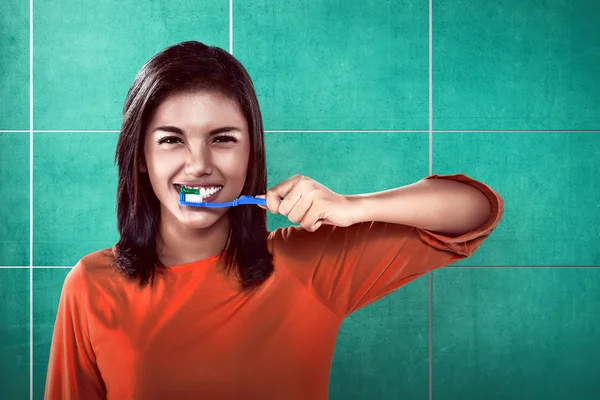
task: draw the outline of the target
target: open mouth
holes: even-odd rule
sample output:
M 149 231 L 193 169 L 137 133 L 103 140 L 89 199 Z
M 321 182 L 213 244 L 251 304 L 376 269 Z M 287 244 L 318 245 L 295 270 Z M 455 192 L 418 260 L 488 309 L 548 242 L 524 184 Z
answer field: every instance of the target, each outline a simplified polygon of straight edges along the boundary
M 210 187 L 188 187 L 184 185 L 175 184 L 174 186 L 178 193 L 183 193 L 187 195 L 196 195 L 192 196 L 204 202 L 213 202 L 217 198 L 219 193 L 222 189 L 222 186 Z M 191 201 L 196 201 L 195 199 Z

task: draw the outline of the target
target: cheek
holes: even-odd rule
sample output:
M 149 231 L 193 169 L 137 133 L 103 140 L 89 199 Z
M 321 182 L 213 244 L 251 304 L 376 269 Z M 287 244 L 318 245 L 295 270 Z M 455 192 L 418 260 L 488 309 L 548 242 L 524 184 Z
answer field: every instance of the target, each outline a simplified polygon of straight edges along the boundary
M 173 154 L 151 152 L 147 155 L 147 159 L 146 163 L 150 179 L 153 184 L 164 184 L 166 179 L 170 178 L 174 170 L 176 170 L 178 166 L 178 159 L 180 158 Z
M 248 155 L 243 153 L 236 155 L 231 164 L 231 168 L 230 170 L 233 177 L 234 175 L 236 179 L 242 186 L 245 180 L 248 166 Z

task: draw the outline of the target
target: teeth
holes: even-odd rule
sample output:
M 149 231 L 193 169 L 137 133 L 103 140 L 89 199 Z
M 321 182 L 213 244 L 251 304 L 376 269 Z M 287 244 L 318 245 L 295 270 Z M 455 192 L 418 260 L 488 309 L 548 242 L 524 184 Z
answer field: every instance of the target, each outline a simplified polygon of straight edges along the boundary
M 208 189 L 200 188 L 200 193 L 202 197 L 207 197 L 215 193 L 221 189 L 219 188 L 214 188 Z
M 200 191 L 200 195 L 187 194 L 186 197 L 188 201 L 196 202 L 200 202 L 204 198 L 206 198 L 217 192 L 223 188 L 219 187 L 215 187 L 207 189 L 208 188 L 201 187 L 197 187 L 187 186 L 190 188 L 197 189 Z

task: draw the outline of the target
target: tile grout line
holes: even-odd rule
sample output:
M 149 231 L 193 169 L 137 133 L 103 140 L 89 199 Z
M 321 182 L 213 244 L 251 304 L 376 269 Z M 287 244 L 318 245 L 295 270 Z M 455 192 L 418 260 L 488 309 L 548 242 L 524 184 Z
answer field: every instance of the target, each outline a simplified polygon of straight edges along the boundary
M 353 133 L 415 133 L 419 132 L 454 133 L 600 133 L 600 130 L 537 130 L 533 129 L 529 130 L 512 130 L 508 129 L 502 130 L 437 130 L 433 129 L 429 130 L 421 130 L 417 129 L 411 130 L 389 130 L 367 129 L 361 129 L 357 130 L 353 129 L 323 130 L 316 129 L 312 130 L 300 129 L 292 129 L 288 130 L 264 130 L 265 133 L 342 133 L 346 132 Z M 0 133 L 27 133 L 31 132 L 38 133 L 85 133 L 89 132 L 100 133 L 119 133 L 119 130 L 82 130 L 78 129 L 70 130 L 60 130 L 0 130 Z
M 434 128 L 433 132 L 448 133 L 559 133 L 557 132 L 566 133 L 596 133 L 600 132 L 600 130 L 591 130 L 571 129 L 573 130 L 565 129 L 550 129 L 546 130 L 540 129 L 511 129 L 481 130 L 467 130 L 469 129 L 461 130 L 435 130 Z
M 30 98 L 29 106 L 30 110 L 29 133 L 29 175 L 30 213 L 30 225 L 29 250 L 30 254 L 29 261 L 29 322 L 30 326 L 29 333 L 29 340 L 30 344 L 29 349 L 29 399 L 33 400 L 33 286 L 33 206 L 33 141 L 34 137 L 33 126 L 33 41 L 33 0 L 30 0 L 30 22 L 29 27 L 30 33 L 29 37 L 30 57 L 29 63 L 30 75 Z
M 432 58 L 433 54 L 432 49 L 432 22 L 432 0 L 429 0 L 429 67 L 428 65 L 429 73 L 429 175 L 433 175 L 433 95 Z M 429 400 L 433 400 L 433 274 L 430 270 L 429 275 L 429 336 L 428 340 L 429 358 L 429 369 L 428 373 L 429 379 Z
M 350 129 L 324 130 L 320 130 L 317 129 L 313 130 L 264 130 L 265 133 L 327 133 L 344 133 L 348 132 L 353 133 L 403 133 L 428 132 L 428 130 L 382 130 L 372 129 L 356 130 Z
M 233 54 L 233 0 L 229 0 L 229 52 L 232 56 Z

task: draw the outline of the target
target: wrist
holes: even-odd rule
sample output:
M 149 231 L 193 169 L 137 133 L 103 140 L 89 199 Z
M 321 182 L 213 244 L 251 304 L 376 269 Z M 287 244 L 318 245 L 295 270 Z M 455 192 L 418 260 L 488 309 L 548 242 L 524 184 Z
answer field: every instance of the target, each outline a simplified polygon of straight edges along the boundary
M 370 212 L 369 213 L 368 197 L 363 194 L 359 194 L 355 195 L 345 195 L 351 206 L 351 219 L 354 224 L 363 222 L 372 221 L 372 216 Z

